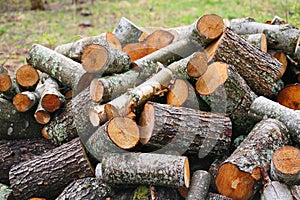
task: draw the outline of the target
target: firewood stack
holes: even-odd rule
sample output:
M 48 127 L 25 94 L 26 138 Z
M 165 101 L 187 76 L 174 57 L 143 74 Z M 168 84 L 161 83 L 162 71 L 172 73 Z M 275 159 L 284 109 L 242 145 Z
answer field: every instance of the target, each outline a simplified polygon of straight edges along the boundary
M 149 30 L 137 26 L 123 17 L 113 31 L 101 34 L 58 46 L 54 50 L 34 43 L 26 58 L 27 64 L 16 70 L 15 74 L 10 74 L 0 65 L 0 199 L 182 199 L 224 199 L 245 200 L 254 198 L 271 199 L 299 199 L 300 189 L 300 57 L 300 30 L 277 17 L 267 24 L 256 22 L 252 18 L 236 19 L 227 22 L 215 14 L 205 14 L 192 24 L 180 27 Z

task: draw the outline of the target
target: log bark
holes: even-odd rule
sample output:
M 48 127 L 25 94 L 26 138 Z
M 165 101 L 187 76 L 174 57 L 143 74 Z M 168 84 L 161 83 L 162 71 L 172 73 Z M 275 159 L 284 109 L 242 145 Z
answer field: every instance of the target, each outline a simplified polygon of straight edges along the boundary
M 222 65 L 212 63 L 208 68 L 207 72 L 201 77 L 200 77 L 196 83 L 196 90 L 201 92 L 200 96 L 210 107 L 212 112 L 226 113 L 230 118 L 233 124 L 233 131 L 234 135 L 247 134 L 251 129 L 255 125 L 253 121 L 248 119 L 248 112 L 252 103 L 257 96 L 250 88 L 246 82 L 239 74 L 234 67 L 229 65 L 227 69 L 227 64 L 220 64 Z M 217 74 L 214 67 L 221 67 L 221 71 L 219 69 Z M 209 92 L 213 92 L 211 94 L 207 95 Z M 227 71 L 224 72 L 224 67 Z M 216 86 L 216 83 L 221 84 Z
M 277 98 L 278 103 L 291 109 L 298 110 L 300 110 L 300 84 L 295 83 L 297 84 L 292 84 L 285 87 L 278 93 Z
M 16 81 L 20 88 L 21 89 L 24 91 L 30 90 L 28 91 L 34 91 L 36 87 L 39 82 L 39 74 L 38 72 L 33 66 L 29 65 L 24 65 L 22 66 L 16 70 Z
M 285 146 L 278 149 L 274 152 L 272 156 L 271 169 L 270 173 L 273 180 L 279 181 L 284 183 L 288 185 L 299 185 L 300 183 L 300 161 L 299 154 L 300 156 L 300 151 L 298 148 L 291 146 Z
M 8 176 L 9 174 L 10 167 L 20 162 L 28 161 L 38 155 L 40 155 L 47 152 L 52 149 L 54 149 L 54 145 L 45 139 L 41 138 L 33 138 L 29 139 L 9 140 L 0 140 L 0 158 L 1 156 L 0 163 L 0 182 L 2 183 L 9 184 Z
M 0 94 L 4 94 L 2 95 L 7 99 L 11 100 L 16 94 L 20 93 L 20 89 L 16 82 L 15 78 L 14 78 L 7 74 L 0 74 Z
M 42 127 L 35 121 L 32 115 L 33 114 L 29 112 L 23 113 L 21 113 L 17 111 L 12 103 L 7 100 L 0 98 L 0 120 L 1 124 L 0 129 L 0 139 L 13 139 L 32 138 L 41 137 L 41 136 L 40 132 Z
M 34 44 L 31 48 L 28 54 L 26 59 L 27 63 L 31 65 L 37 69 L 48 74 L 73 90 L 74 94 L 78 93 L 83 85 L 87 84 L 92 80 L 87 79 L 83 79 L 83 84 L 81 81 L 82 77 L 85 73 L 85 71 L 80 64 L 50 49 L 45 47 L 38 44 Z
M 114 49 L 106 45 L 92 44 L 88 46 L 83 50 L 81 60 L 83 68 L 89 73 L 97 73 L 101 75 L 117 73 L 123 72 L 129 70 L 130 61 L 130 57 L 124 52 L 120 50 Z
M 231 30 L 232 29 L 227 28 L 222 35 L 219 40 L 210 45 L 205 49 L 208 54 L 209 60 L 225 62 L 229 64 L 234 66 L 240 74 L 246 81 L 250 87 L 255 93 L 269 97 L 272 97 L 274 92 L 273 91 L 277 81 L 281 78 L 280 72 L 283 65 L 270 55 L 257 49 L 239 36 Z M 234 51 L 235 56 L 232 55 Z
M 262 176 L 261 169 L 269 170 L 270 168 L 271 157 L 274 151 L 279 148 L 290 143 L 287 130 L 283 123 L 273 119 L 268 119 L 259 121 L 238 148 L 226 159 L 219 169 L 216 179 L 216 185 L 218 190 L 221 194 L 234 199 L 244 200 L 242 199 L 250 199 L 255 193 L 258 190 L 261 183 Z
M 186 200 L 206 200 L 206 199 L 208 192 L 211 179 L 211 175 L 206 171 L 202 170 L 198 170 L 193 173 L 193 174 L 190 186 L 189 191 L 187 195 Z
M 295 185 L 290 187 L 291 193 L 295 200 L 300 200 L 300 185 Z
M 300 144 L 300 112 L 290 109 L 264 97 L 257 97 L 253 102 L 250 108 L 249 112 L 249 116 L 255 120 L 260 120 L 264 118 L 265 117 L 277 119 L 285 124 L 289 131 L 291 138 L 295 143 Z
M 57 200 L 74 199 L 91 200 L 95 199 L 100 200 L 106 200 L 107 197 L 111 196 L 111 190 L 112 190 L 110 186 L 101 180 L 96 178 L 91 177 L 87 177 L 85 178 L 76 180 L 69 184 L 63 191 L 56 199 Z
M 225 196 L 218 194 L 209 192 L 208 195 L 208 196 L 206 200 L 232 200 L 232 198 L 229 198 Z
M 65 144 L 35 158 L 15 165 L 10 169 L 9 178 L 15 198 L 20 199 L 27 199 L 36 196 L 52 199 L 58 196 L 68 184 L 77 179 L 92 176 L 93 172 L 87 159 L 84 151 L 81 145 L 79 138 L 77 138 Z
M 140 118 L 140 141 L 144 146 L 144 151 L 151 151 L 156 150 L 159 152 L 163 153 L 170 150 L 177 151 L 181 154 L 185 153 L 200 156 L 198 157 L 203 157 L 209 154 L 212 155 L 224 155 L 228 151 L 231 139 L 231 123 L 228 117 L 218 114 L 210 113 L 182 107 L 175 107 L 163 104 L 148 102 L 145 106 Z
M 7 72 L 6 68 L 4 68 L 1 64 L 0 66 L 0 74 L 8 74 L 8 70 Z
M 13 103 L 17 111 L 18 110 L 20 112 L 25 112 L 29 110 L 38 104 L 40 98 L 39 94 L 35 92 L 25 91 L 23 92 L 18 94 L 14 96 L 13 101 Z
M 267 52 L 268 48 L 267 39 L 265 34 L 263 33 L 256 33 L 258 34 L 255 34 L 241 35 L 242 39 L 243 38 L 249 43 L 255 46 L 259 49 L 263 51 L 263 52 Z
M 162 154 L 138 153 L 126 153 L 120 154 L 107 154 L 103 157 L 102 164 L 102 173 L 103 179 L 109 183 L 117 185 L 120 184 L 142 184 L 162 186 L 175 187 L 180 187 L 182 186 L 189 187 L 190 181 L 190 173 L 189 169 L 188 158 L 183 156 L 178 156 Z
M 261 200 L 272 200 L 276 199 L 293 200 L 293 198 L 290 190 L 287 185 L 284 184 L 277 181 L 272 181 L 266 184 L 265 183 L 261 196 Z
M 11 188 L 10 190 L 9 186 L 5 185 L 1 183 L 0 184 L 0 199 L 3 200 L 14 200 L 13 194 Z

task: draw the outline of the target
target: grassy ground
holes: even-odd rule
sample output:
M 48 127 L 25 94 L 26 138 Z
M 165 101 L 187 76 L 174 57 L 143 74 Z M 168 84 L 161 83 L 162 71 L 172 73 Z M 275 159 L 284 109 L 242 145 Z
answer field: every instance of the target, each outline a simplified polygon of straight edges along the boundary
M 242 0 L 189 0 L 177 2 L 170 0 L 161 1 L 151 0 L 135 0 L 119 1 L 115 0 L 105 1 L 100 0 L 96 1 L 87 0 L 82 4 L 73 4 L 71 0 L 48 0 L 47 11 L 31 11 L 29 0 L 0 0 L 0 64 L 5 66 L 12 71 L 17 67 L 25 63 L 26 54 L 33 43 L 38 43 L 46 46 L 52 48 L 60 44 L 74 41 L 82 37 L 94 35 L 107 31 L 112 31 L 122 16 L 126 17 L 138 25 L 146 27 L 171 27 L 189 24 L 204 14 L 209 13 L 214 13 L 219 15 L 224 18 L 238 18 L 250 16 L 256 20 L 261 22 L 272 19 L 276 15 L 280 16 L 293 25 L 300 27 L 300 4 L 297 4 L 298 0 L 269 0 L 265 1 L 253 0 L 244 1 Z M 83 27 L 79 24 L 86 21 L 92 22 L 93 27 Z M 83 17 L 82 13 L 90 13 L 93 15 Z

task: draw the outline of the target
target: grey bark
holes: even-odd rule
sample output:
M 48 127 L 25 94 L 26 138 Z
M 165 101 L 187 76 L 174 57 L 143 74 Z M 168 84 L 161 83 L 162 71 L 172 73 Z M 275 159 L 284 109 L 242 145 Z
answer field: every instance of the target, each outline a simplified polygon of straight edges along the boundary
M 277 181 L 272 181 L 266 184 L 265 183 L 261 196 L 261 200 L 293 200 L 293 198 L 290 190 L 288 186 L 284 184 Z
M 213 193 L 209 192 L 206 200 L 231 200 L 233 199 L 228 197 L 215 193 Z
M 14 200 L 13 194 L 11 188 L 10 190 L 9 186 L 5 185 L 1 183 L 0 184 L 0 199 L 3 200 Z
M 300 200 L 300 185 L 295 185 L 290 187 L 291 193 L 294 199 L 296 200 Z
M 198 170 L 194 172 L 192 178 L 191 183 L 188 194 L 187 195 L 186 200 L 206 200 L 208 192 L 211 179 L 211 175 L 206 171 L 202 170 Z

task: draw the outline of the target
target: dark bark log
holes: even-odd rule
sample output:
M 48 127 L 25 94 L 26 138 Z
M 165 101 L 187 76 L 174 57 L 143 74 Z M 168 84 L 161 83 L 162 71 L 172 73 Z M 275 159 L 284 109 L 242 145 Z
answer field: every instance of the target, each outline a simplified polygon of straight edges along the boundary
M 273 118 L 278 120 L 284 123 L 288 129 L 290 134 L 291 138 L 295 143 L 300 144 L 300 112 L 292 109 L 290 109 L 264 97 L 259 97 L 254 100 L 254 101 L 251 106 L 249 112 L 249 116 L 253 118 L 255 120 L 260 120 L 264 118 L 265 116 L 269 118 Z
M 300 185 L 295 185 L 290 187 L 291 193 L 294 199 L 296 200 L 300 200 Z
M 148 102 L 145 106 L 140 118 L 140 140 L 143 145 L 144 143 L 144 150 L 149 151 L 157 150 L 162 153 L 171 150 L 178 151 L 181 155 L 185 152 L 189 154 L 197 155 L 202 158 L 208 154 L 215 155 L 223 155 L 228 151 L 231 139 L 231 123 L 229 118 L 219 114 L 209 113 L 197 110 L 181 107 L 175 107 L 163 104 Z
M 274 95 L 273 93 L 274 87 L 276 83 L 281 77 L 280 71 L 281 71 L 282 64 L 270 55 L 257 49 L 239 36 L 230 29 L 228 27 L 224 32 L 220 39 L 207 47 L 206 50 L 209 60 L 216 61 L 222 61 L 234 66 L 240 74 L 246 81 L 252 90 L 258 94 L 263 95 L 270 97 Z
M 0 98 L 0 120 L 1 124 L 0 129 L 0 139 L 13 139 L 30 138 L 41 137 L 41 128 L 42 128 L 34 119 L 31 112 L 23 113 L 21 113 L 17 111 L 12 103 L 4 99 Z
M 9 184 L 8 175 L 10 169 L 12 165 L 17 164 L 17 163 L 27 161 L 31 159 L 35 156 L 43 154 L 52 149 L 54 149 L 54 145 L 53 145 L 48 141 L 46 139 L 40 138 L 30 138 L 32 139 L 10 140 L 0 140 L 0 158 L 1 156 L 0 163 L 0 182 L 2 183 Z
M 17 199 L 27 199 L 36 196 L 52 199 L 58 196 L 68 184 L 77 179 L 93 176 L 93 172 L 87 159 L 84 151 L 81 145 L 79 138 L 77 138 L 65 144 L 37 157 L 28 161 L 22 162 L 12 167 L 9 173 L 9 179 L 14 195 Z
M 24 65 L 22 66 L 16 70 L 16 81 L 20 88 L 21 89 L 24 91 L 30 90 L 28 91 L 34 91 L 36 87 L 39 82 L 39 74 L 38 72 L 33 66 L 29 65 Z
M 7 186 L 1 183 L 0 184 L 0 199 L 3 200 L 14 200 L 13 194 L 11 189 Z
M 0 74 L 0 94 L 4 94 L 2 95 L 7 99 L 11 100 L 16 94 L 20 93 L 20 91 L 19 87 L 16 82 L 15 78 L 14 78 L 7 74 Z
M 103 157 L 102 164 L 102 173 L 103 179 L 109 183 L 118 185 L 119 184 L 145 184 L 162 186 L 175 187 L 183 187 L 181 186 L 189 187 L 190 179 L 190 174 L 188 161 L 187 157 L 162 154 L 138 153 L 127 153 L 121 154 L 115 153 L 117 154 L 107 154 Z
M 277 181 L 270 181 L 269 183 L 265 184 L 261 195 L 261 200 L 273 200 L 275 199 L 293 200 L 293 198 L 290 190 L 287 185 L 284 184 Z
M 283 123 L 277 120 L 270 119 L 259 121 L 238 148 L 226 159 L 219 169 L 216 179 L 216 185 L 218 190 L 221 194 L 234 199 L 244 200 L 251 198 L 259 188 L 262 180 L 262 174 L 261 170 L 269 170 L 272 155 L 275 150 L 285 145 L 290 143 L 287 130 Z
M 225 196 L 218 194 L 209 192 L 208 196 L 206 200 L 232 200 L 232 198 L 229 198 Z
M 96 178 L 91 177 L 87 177 L 85 178 L 76 180 L 69 184 L 63 191 L 56 199 L 57 200 L 75 199 L 88 200 L 106 200 L 107 196 L 111 196 L 111 190 L 110 186 L 101 180 Z
M 211 175 L 206 171 L 202 170 L 198 170 L 193 173 L 193 174 L 190 186 L 189 191 L 187 195 L 186 200 L 206 200 L 206 199 L 208 192 L 211 179 Z

